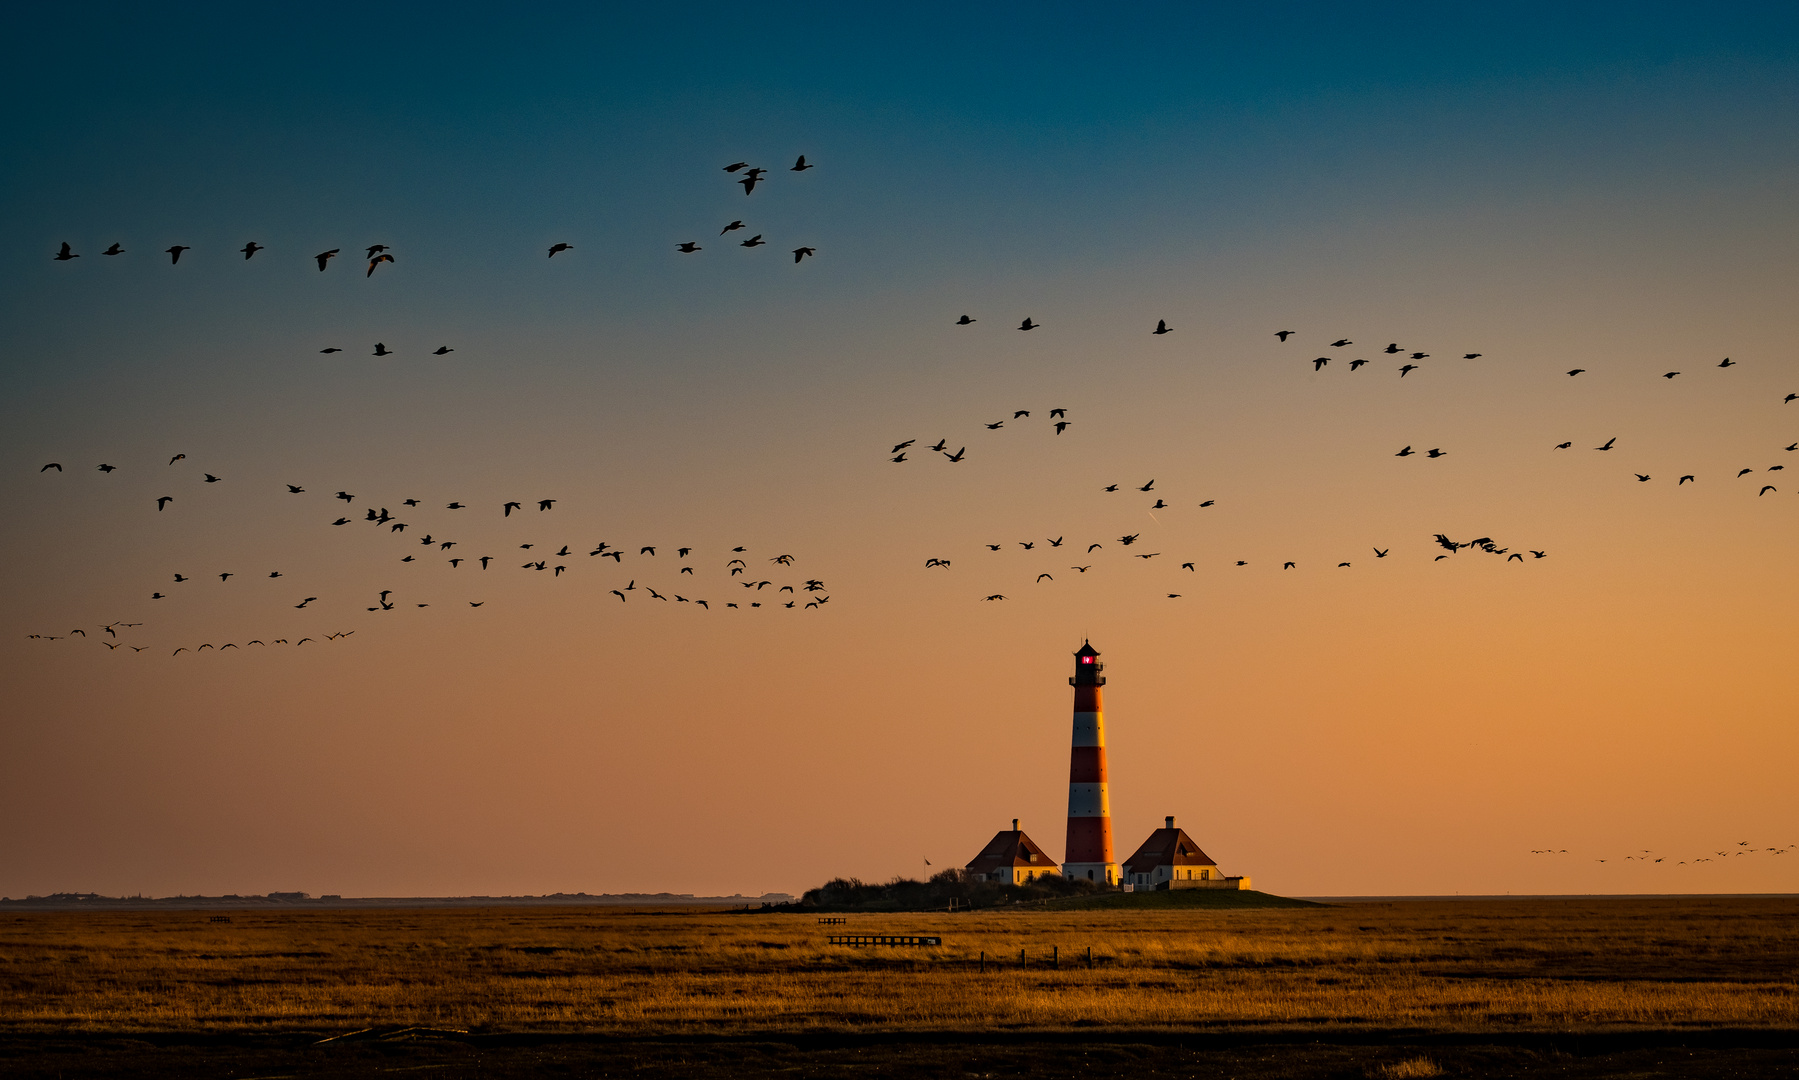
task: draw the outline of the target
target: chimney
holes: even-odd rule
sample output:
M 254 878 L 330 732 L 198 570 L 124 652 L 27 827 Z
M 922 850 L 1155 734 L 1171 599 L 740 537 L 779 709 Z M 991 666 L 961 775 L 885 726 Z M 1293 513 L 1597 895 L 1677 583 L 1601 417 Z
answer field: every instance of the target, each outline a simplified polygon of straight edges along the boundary
M 1012 819 L 1012 831 L 1015 833 L 1019 831 L 1019 819 Z
M 1165 818 L 1166 823 L 1165 828 L 1172 830 L 1175 826 L 1175 819 L 1172 815 Z

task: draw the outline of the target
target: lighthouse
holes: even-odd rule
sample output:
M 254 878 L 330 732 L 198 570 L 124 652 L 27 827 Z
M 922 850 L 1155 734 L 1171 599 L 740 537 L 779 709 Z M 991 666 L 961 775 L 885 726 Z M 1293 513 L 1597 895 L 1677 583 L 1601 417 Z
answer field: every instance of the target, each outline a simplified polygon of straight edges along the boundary
M 1114 860 L 1108 792 L 1102 690 L 1105 680 L 1098 653 L 1087 641 L 1075 655 L 1075 673 L 1069 680 L 1074 689 L 1072 743 L 1067 834 L 1063 875 L 1070 879 L 1079 878 L 1105 884 L 1117 884 L 1120 869 Z

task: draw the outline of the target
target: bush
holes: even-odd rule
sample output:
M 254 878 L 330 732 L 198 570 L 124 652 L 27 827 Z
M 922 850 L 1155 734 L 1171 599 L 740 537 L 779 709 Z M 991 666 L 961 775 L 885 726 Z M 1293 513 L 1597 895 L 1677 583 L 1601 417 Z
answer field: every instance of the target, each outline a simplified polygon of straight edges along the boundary
M 1069 880 L 1057 875 L 1046 875 L 1024 885 L 1009 885 L 976 879 L 965 870 L 954 868 L 939 872 L 926 881 L 897 877 L 884 884 L 866 883 L 856 878 L 836 878 L 806 892 L 794 907 L 811 910 L 845 910 L 894 911 L 947 909 L 954 900 L 956 908 L 989 908 L 1025 901 L 1085 895 L 1108 888 L 1083 879 Z

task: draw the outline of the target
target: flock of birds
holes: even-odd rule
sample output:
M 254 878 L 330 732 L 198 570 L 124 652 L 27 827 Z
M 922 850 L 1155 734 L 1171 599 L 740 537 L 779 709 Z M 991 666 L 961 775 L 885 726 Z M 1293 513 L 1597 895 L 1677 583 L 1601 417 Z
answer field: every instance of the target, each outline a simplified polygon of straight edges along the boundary
M 747 197 L 765 180 L 771 170 L 740 161 L 722 167 L 724 172 L 736 176 L 735 183 L 742 186 Z M 397 260 L 387 244 L 373 244 L 366 247 L 366 277 L 371 277 L 381 264 L 394 264 Z M 343 252 L 341 246 L 311 256 L 322 273 Z M 70 262 L 83 256 L 65 240 L 51 259 L 58 262 Z M 190 245 L 174 244 L 163 251 L 170 256 L 170 265 L 178 265 L 184 252 L 194 250 Z M 269 248 L 251 240 L 238 250 L 246 261 Z M 816 247 L 803 246 L 790 250 L 795 264 L 816 254 Z M 737 246 L 751 249 L 767 245 L 762 233 L 738 242 Z M 548 247 L 547 258 L 576 249 L 572 243 L 558 242 Z M 802 153 L 788 171 L 802 173 L 815 167 Z M 686 241 L 675 245 L 677 251 L 690 254 L 704 250 L 697 241 Z M 99 253 L 106 257 L 114 257 L 127 253 L 121 242 L 115 242 Z M 720 231 L 720 237 L 747 228 L 743 220 L 733 220 Z M 326 352 L 342 351 L 327 348 Z
M 1432 557 L 1439 562 L 1461 551 L 1470 549 L 1522 563 L 1548 557 L 1544 549 L 1500 547 L 1490 536 L 1457 542 L 1438 532 L 1432 536 L 1436 547 L 1443 550 Z M 951 453 L 948 438 L 941 438 L 934 444 L 918 449 L 919 438 L 913 437 L 893 444 L 887 452 L 890 462 L 901 465 L 917 460 L 913 455 L 925 450 L 940 455 L 951 463 L 964 461 L 969 448 L 964 444 Z M 1405 360 L 1397 369 L 1400 379 L 1421 368 L 1417 361 L 1430 359 L 1433 354 L 1389 342 L 1378 353 Z M 1451 451 L 1438 447 L 1418 450 L 1408 443 L 1393 455 L 1400 458 L 1419 456 L 1432 460 L 1448 457 Z M 1024 552 L 1036 551 L 1040 542 L 1050 549 L 1063 547 L 1064 537 L 1014 542 Z M 1057 436 L 1071 427 L 1066 408 L 1048 410 Z M 951 570 L 956 559 L 936 554 L 924 559 L 924 568 Z M 1033 580 L 1035 584 L 1055 581 L 1055 568 L 1043 570 L 1039 567 Z M 1111 540 L 1126 549 L 1140 540 L 1141 533 L 1123 535 Z M 1322 355 L 1309 361 L 1315 374 L 1328 366 L 1334 358 Z M 1152 512 L 1174 507 L 1162 494 L 1146 507 Z M 1016 329 L 1022 331 L 1036 330 L 1044 325 L 1027 316 Z M 1612 437 L 1592 449 L 1605 453 L 1618 447 L 1618 437 Z M 1128 485 L 1141 494 L 1156 493 L 1154 478 L 1141 485 Z M 1107 540 L 1092 540 L 1084 545 L 1086 555 L 1104 549 Z M 1172 560 L 1182 571 L 1197 572 L 1197 560 Z M 1160 337 L 1174 330 L 1163 318 L 1150 333 Z M 1342 349 L 1356 344 L 1353 340 L 1339 336 L 1326 347 Z M 1006 593 L 990 593 L 980 596 L 983 603 L 1011 599 Z M 984 424 L 986 431 L 1005 430 L 1008 417 Z M 1388 557 L 1392 547 L 1370 546 L 1376 560 Z M 981 542 L 990 553 L 1010 549 L 1007 543 Z M 1280 329 L 1273 334 L 1283 345 L 1298 332 Z M 1161 556 L 1161 552 L 1126 553 L 1145 562 Z M 980 320 L 965 313 L 954 322 L 958 326 L 970 326 Z M 1352 373 L 1371 362 L 1359 356 L 1347 364 Z M 1033 416 L 1030 409 L 1017 409 L 1009 419 L 1014 422 Z M 1675 486 L 1698 482 L 1697 474 L 1681 474 Z M 1069 564 L 1066 569 L 1082 575 L 1094 568 L 1089 565 Z M 1775 484 L 1762 484 L 1757 496 L 1779 492 Z M 1298 560 L 1277 560 L 1283 570 L 1298 569 Z M 1631 471 L 1637 483 L 1651 482 L 1653 475 Z M 1484 352 L 1463 352 L 1460 358 L 1470 361 L 1483 358 Z M 1217 506 L 1216 499 L 1208 498 L 1195 504 L 1199 509 Z M 1553 445 L 1554 452 L 1573 448 L 1572 439 Z M 1743 467 L 1735 474 L 1738 480 L 1755 472 L 1754 467 Z M 1118 493 L 1124 485 L 1116 483 L 1103 486 L 1105 493 Z M 1353 569 L 1353 560 L 1336 561 L 1335 569 Z M 1739 363 L 1727 357 L 1716 367 L 1735 368 Z M 1764 467 L 1767 473 L 1784 471 L 1785 466 L 1779 463 Z M 1237 568 L 1251 565 L 1250 559 L 1232 560 Z M 1799 451 L 1799 441 L 1783 447 L 1786 452 Z M 1683 372 L 1671 370 L 1661 377 L 1672 380 Z M 1183 593 L 1167 592 L 1166 599 L 1183 599 Z M 1576 377 L 1587 370 L 1577 367 L 1566 374 Z M 1785 395 L 1784 402 L 1799 400 L 1799 393 Z
M 1780 856 L 1799 848 L 1799 844 L 1790 843 L 1783 847 L 1754 847 L 1747 841 L 1738 841 L 1733 847 L 1686 859 L 1669 862 L 1672 856 L 1658 855 L 1651 849 L 1643 849 L 1621 857 L 1595 858 L 1594 862 L 1620 864 L 1626 862 L 1635 861 L 1651 864 L 1666 864 L 1670 866 L 1694 865 L 1739 857 L 1765 855 Z M 1548 856 L 1570 855 L 1569 849 L 1546 848 L 1542 849 L 1531 849 L 1530 854 Z
M 444 504 L 441 525 L 419 524 L 405 520 L 427 512 L 420 498 L 394 500 L 399 512 L 372 504 L 349 490 L 338 490 L 328 498 L 342 504 L 325 528 L 363 524 L 406 552 L 394 561 L 417 566 L 431 560 L 452 571 L 468 568 L 482 581 L 482 572 L 516 565 L 520 571 L 549 574 L 552 579 L 578 577 L 587 559 L 611 560 L 614 575 L 630 560 L 634 573 L 602 592 L 625 604 L 636 598 L 712 610 L 819 610 L 832 599 L 823 580 L 793 575 L 797 557 L 786 552 L 765 558 L 770 570 L 752 574 L 746 545 L 732 547 L 723 563 L 724 581 L 747 591 L 740 599 L 719 602 L 697 593 L 696 547 L 653 544 L 617 546 L 603 539 L 588 546 L 525 541 L 514 548 L 525 553 L 521 564 L 491 553 L 473 554 L 466 544 L 443 531 L 461 511 L 481 512 L 457 499 Z M 268 581 L 289 577 L 278 568 L 245 575 L 234 569 L 216 569 L 201 573 L 170 569 L 168 581 L 147 594 L 150 601 L 168 600 L 194 581 L 216 577 L 221 586 L 243 576 Z M 559 498 L 503 500 L 487 512 L 502 521 L 520 521 L 556 510 Z M 399 588 L 388 588 L 360 604 L 370 613 L 432 607 L 432 601 L 399 601 Z M 26 637 L 49 642 L 89 638 L 84 629 L 76 629 L 64 634 L 36 633 Z M 299 589 L 289 597 L 295 610 L 308 610 L 314 603 L 331 606 L 318 595 L 299 596 Z M 184 482 L 214 485 L 226 482 L 226 477 L 201 470 L 199 476 L 180 477 Z M 173 494 L 155 498 L 155 513 L 167 512 L 181 501 Z M 317 497 L 306 485 L 284 484 L 287 495 Z M 118 629 L 143 625 L 118 621 L 99 629 L 116 640 Z M 94 468 L 105 475 L 119 472 L 121 467 L 105 461 Z M 177 648 L 170 656 L 212 649 L 214 645 Z M 643 573 L 672 580 L 640 585 L 637 578 Z M 249 645 L 287 644 L 285 637 L 245 642 Z M 65 471 L 58 461 L 42 465 L 38 473 Z M 164 470 L 188 460 L 184 452 L 170 457 Z M 466 599 L 461 600 L 471 609 L 486 606 L 487 599 Z M 351 631 L 325 635 L 324 640 L 340 640 Z M 673 565 L 659 553 L 673 550 Z M 116 651 L 117 643 L 102 641 Z M 316 639 L 300 638 L 295 645 Z

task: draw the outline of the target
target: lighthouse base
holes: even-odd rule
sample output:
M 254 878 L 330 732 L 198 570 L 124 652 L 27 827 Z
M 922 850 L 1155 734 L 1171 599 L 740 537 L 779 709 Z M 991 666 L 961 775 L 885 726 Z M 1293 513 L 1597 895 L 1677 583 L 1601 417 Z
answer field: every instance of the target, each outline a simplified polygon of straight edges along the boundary
M 1086 880 L 1105 885 L 1116 885 L 1120 880 L 1120 871 L 1117 863 L 1064 863 L 1062 869 L 1063 877 L 1068 880 Z

